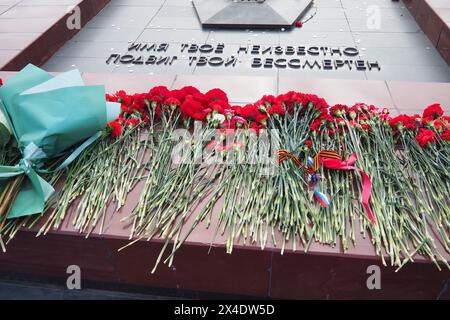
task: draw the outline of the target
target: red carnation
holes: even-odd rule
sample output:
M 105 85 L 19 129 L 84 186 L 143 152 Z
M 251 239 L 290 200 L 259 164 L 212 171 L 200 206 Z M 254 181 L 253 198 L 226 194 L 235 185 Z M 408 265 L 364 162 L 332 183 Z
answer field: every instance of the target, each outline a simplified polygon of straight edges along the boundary
M 228 102 L 228 98 L 225 92 L 220 89 L 216 88 L 209 91 L 205 94 L 206 99 L 211 102 L 217 101 L 220 100 L 227 102 Z
M 433 124 L 435 129 L 437 130 L 435 131 L 441 132 L 443 130 L 444 126 L 445 126 L 443 121 L 440 119 L 436 119 L 438 120 L 435 120 Z
M 242 109 L 244 109 L 240 106 L 235 105 L 237 106 L 232 106 L 231 109 L 233 112 L 233 114 L 236 114 L 242 116 Z
M 316 119 L 312 124 L 310 128 L 311 131 L 315 131 L 317 132 L 321 126 L 322 124 L 321 120 L 317 119 Z
M 142 114 L 141 117 L 142 121 L 146 123 L 147 125 L 151 125 L 152 123 L 152 122 L 149 117 L 148 115 L 148 111 L 145 110 Z
M 180 90 L 173 90 L 169 92 L 166 98 L 172 97 L 178 99 L 182 104 L 184 101 L 186 96 L 188 95 L 186 91 Z
M 428 143 L 434 143 L 435 141 L 436 133 L 433 131 L 426 129 L 421 128 L 418 135 L 417 135 L 416 139 L 419 144 L 422 148 L 426 147 Z
M 119 122 L 115 120 L 115 121 L 110 122 L 107 126 L 111 133 L 111 137 L 114 138 L 115 138 L 119 137 L 122 133 L 122 126 Z
M 210 103 L 209 103 L 208 107 L 221 114 L 224 114 L 226 110 L 231 108 L 228 102 L 224 100 L 218 100 Z
M 140 113 L 141 112 L 145 109 L 140 106 L 140 105 L 136 103 L 132 103 L 128 108 L 128 112 L 131 113 L 134 111 L 136 111 Z
M 307 106 L 311 103 L 314 107 L 315 109 L 319 110 L 324 109 L 328 109 L 329 105 L 328 104 L 323 98 L 319 98 L 317 95 L 311 94 L 304 94 L 302 97 L 302 101 L 300 102 L 304 105 L 302 106 Z
M 255 105 L 262 105 L 267 108 L 268 107 L 269 107 L 272 105 L 277 104 L 279 103 L 279 99 L 272 95 L 264 95 L 260 100 L 255 103 Z
M 273 105 L 267 109 L 267 113 L 271 116 L 272 116 L 275 114 L 281 116 L 283 116 L 285 113 L 285 109 L 283 105 L 279 103 Z
M 259 123 L 265 126 L 267 123 L 267 121 L 266 121 L 268 117 L 267 114 L 259 113 L 255 118 L 254 120 Z
M 168 97 L 170 98 L 167 98 L 164 102 L 165 105 L 170 106 L 175 108 L 176 107 L 180 106 L 181 104 L 179 100 L 177 98 L 173 97 Z
M 444 131 L 441 135 L 442 136 L 440 136 L 442 140 L 445 140 L 450 142 L 450 130 L 446 130 L 448 131 Z
M 348 111 L 348 106 L 339 104 L 337 104 L 329 109 L 330 116 L 331 115 L 335 117 L 341 117 L 345 115 Z
M 118 102 L 118 97 L 114 95 L 106 94 L 106 101 L 113 102 Z M 1 78 L 0 80 L 0 87 L 1 85 Z
M 192 99 L 193 98 L 188 98 L 190 99 L 186 99 L 184 103 L 182 104 L 180 108 L 182 115 L 183 119 L 189 118 L 193 118 L 191 119 L 205 121 L 207 113 L 205 111 L 201 103 Z
M 255 120 L 257 116 L 261 114 L 261 113 L 256 105 L 250 104 L 248 104 L 239 110 L 239 115 L 246 119 L 246 120 L 253 121 Z
M 131 96 L 127 95 L 125 91 L 123 90 L 119 90 L 121 91 L 116 92 L 116 95 L 118 99 L 118 102 L 122 103 L 123 105 L 127 106 L 131 104 L 132 100 Z
M 159 86 L 152 88 L 149 92 L 149 96 L 157 96 L 162 99 L 169 95 L 170 91 L 168 90 L 166 86 Z
M 186 94 L 184 95 L 194 95 L 200 93 L 200 91 L 196 88 L 192 86 L 187 86 L 185 87 L 184 87 L 180 90 L 182 91 Z
M 132 96 L 134 97 L 133 98 L 134 102 L 138 105 L 142 112 L 147 106 L 148 100 L 148 95 L 146 94 L 136 94 Z
M 204 105 L 208 105 L 210 101 L 207 98 L 203 93 L 199 93 L 192 95 L 194 99 Z
M 130 118 L 132 119 L 126 120 L 125 125 L 131 127 L 135 127 L 139 125 L 140 123 L 140 121 L 139 120 L 135 118 Z
M 401 130 L 401 129 L 405 128 L 408 130 L 413 130 L 417 129 L 417 126 L 416 119 L 421 117 L 419 115 L 407 116 L 409 115 L 402 114 L 391 119 L 390 122 L 391 128 L 395 131 Z
M 443 116 L 444 113 L 442 107 L 439 105 L 441 104 L 434 104 L 429 106 L 424 110 L 423 115 L 423 123 L 437 119 L 442 116 Z
M 312 146 L 312 141 L 310 140 L 306 140 L 308 141 L 305 141 L 304 145 L 308 147 L 309 148 L 313 147 Z
M 295 23 L 295 27 L 300 28 L 303 26 L 303 22 L 301 21 L 296 21 Z

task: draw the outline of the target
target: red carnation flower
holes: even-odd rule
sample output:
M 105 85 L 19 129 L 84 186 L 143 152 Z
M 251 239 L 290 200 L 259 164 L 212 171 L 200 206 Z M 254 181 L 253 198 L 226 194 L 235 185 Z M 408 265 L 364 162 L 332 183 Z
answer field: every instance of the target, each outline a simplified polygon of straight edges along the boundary
M 313 147 L 312 146 L 312 141 L 310 140 L 306 140 L 308 141 L 305 141 L 304 145 L 308 147 L 309 148 Z
M 267 123 L 267 118 L 268 118 L 267 114 L 259 113 L 255 118 L 254 120 L 260 124 L 264 125 L 264 127 Z
M 119 90 L 121 91 L 116 92 L 116 95 L 118 99 L 118 102 L 122 103 L 123 105 L 127 106 L 131 104 L 132 100 L 131 96 L 127 95 L 125 91 L 123 90 Z
M 264 95 L 260 100 L 255 103 L 255 105 L 262 105 L 266 108 L 279 103 L 280 102 L 279 98 L 276 97 L 272 95 Z
M 118 102 L 118 97 L 114 95 L 106 94 L 106 101 L 111 102 Z M 0 81 L 1 82 L 1 78 Z M 1 87 L 1 84 L 0 85 Z
M 396 131 L 406 128 L 408 130 L 413 130 L 417 129 L 417 126 L 416 119 L 421 117 L 419 115 L 407 116 L 409 115 L 402 114 L 391 119 L 390 121 L 390 125 L 393 130 Z
M 445 126 L 443 121 L 440 119 L 438 119 L 433 122 L 433 124 L 434 128 L 439 132 L 443 130 L 444 126 Z
M 203 105 L 208 105 L 209 103 L 208 99 L 206 97 L 203 93 L 198 93 L 193 95 L 192 94 L 193 99 L 194 99 L 199 102 Z
M 140 123 L 140 121 L 139 120 L 135 118 L 130 118 L 132 119 L 126 120 L 125 125 L 131 127 L 135 127 L 139 125 Z
M 227 102 L 228 102 L 228 98 L 225 92 L 220 89 L 216 88 L 209 91 L 205 94 L 206 99 L 211 102 L 217 101 L 220 100 Z
M 244 109 L 240 106 L 233 106 L 230 108 L 233 112 L 233 114 L 236 114 L 242 116 L 242 109 Z
M 426 147 L 428 143 L 434 143 L 435 141 L 436 133 L 433 131 L 426 129 L 421 128 L 418 135 L 417 135 L 416 139 L 419 144 L 422 148 Z
M 296 21 L 295 23 L 295 27 L 300 28 L 303 26 L 303 22 L 301 21 Z
M 122 133 L 122 127 L 121 123 L 115 120 L 115 121 L 110 122 L 107 126 L 111 133 L 111 136 L 113 139 L 119 137 Z
M 176 98 L 174 97 L 171 97 L 167 98 L 164 102 L 165 105 L 173 107 L 177 107 L 181 105 L 180 101 Z
M 184 95 L 194 95 L 200 93 L 200 91 L 196 88 L 191 86 L 187 86 L 185 87 L 184 87 L 180 90 L 182 91 L 186 94 Z
M 302 96 L 302 100 L 301 102 L 303 106 L 307 106 L 310 104 L 312 104 L 313 105 L 315 109 L 319 110 L 324 109 L 328 109 L 329 106 L 327 102 L 323 98 L 319 98 L 317 95 L 311 94 L 305 94 Z
M 267 113 L 271 116 L 272 116 L 275 114 L 281 116 L 283 116 L 285 113 L 285 109 L 283 105 L 279 103 L 273 105 L 267 109 Z
M 146 94 L 136 94 L 132 96 L 134 103 L 136 103 L 142 111 L 147 107 L 148 99 L 148 95 Z
M 149 96 L 157 96 L 162 99 L 166 99 L 164 98 L 169 95 L 170 91 L 168 90 L 166 86 L 159 86 L 152 88 L 149 92 Z
M 442 107 L 439 105 L 441 104 L 434 104 L 429 106 L 424 110 L 423 115 L 423 123 L 437 119 L 442 116 L 443 116 L 444 113 Z
M 349 108 L 345 105 L 337 104 L 329 109 L 329 113 L 333 116 L 336 117 L 340 117 L 344 116 L 347 112 Z
M 228 102 L 224 100 L 218 100 L 210 103 L 209 103 L 208 107 L 221 114 L 224 114 L 226 110 L 231 108 Z
M 312 124 L 310 128 L 311 131 L 318 131 L 320 126 L 322 125 L 322 122 L 317 120 L 315 120 Z
M 182 116 L 184 119 L 189 118 L 191 118 L 195 120 L 205 121 L 206 120 L 206 116 L 207 114 L 202 105 L 200 102 L 196 101 L 191 98 L 187 99 L 183 103 L 180 108 Z
M 450 142 L 450 130 L 446 130 L 448 131 L 444 131 L 441 135 L 442 136 L 440 136 L 442 140 L 445 140 Z
M 186 96 L 188 95 L 186 91 L 180 90 L 171 90 L 166 97 L 167 98 L 171 97 L 174 98 L 178 99 L 181 102 L 179 103 L 183 103 L 185 99 Z
M 262 114 L 261 113 L 256 105 L 251 104 L 247 104 L 247 105 L 240 109 L 239 111 L 239 115 L 247 120 L 252 121 L 254 121 L 258 115 Z
M 146 124 L 151 125 L 151 122 L 148 116 L 148 112 L 145 110 L 142 114 L 141 119 L 142 117 L 142 122 L 143 120 Z
M 140 106 L 140 105 L 136 103 L 132 103 L 128 108 L 128 112 L 131 113 L 135 111 L 139 112 L 139 113 L 143 111 L 145 109 Z

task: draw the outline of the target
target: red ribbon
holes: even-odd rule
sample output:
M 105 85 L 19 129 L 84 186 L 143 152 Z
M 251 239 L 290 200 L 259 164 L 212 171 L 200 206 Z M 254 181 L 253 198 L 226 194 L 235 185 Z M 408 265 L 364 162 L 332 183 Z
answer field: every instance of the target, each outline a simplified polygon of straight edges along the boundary
M 372 191 L 372 184 L 369 176 L 359 168 L 353 166 L 357 160 L 357 154 L 355 153 L 350 156 L 347 160 L 343 160 L 341 156 L 336 151 L 323 150 L 318 153 L 308 166 L 303 166 L 301 160 L 286 150 L 279 150 L 278 152 L 280 164 L 290 158 L 298 167 L 302 167 L 308 174 L 313 175 L 317 173 L 321 165 L 328 169 L 339 170 L 352 170 L 360 172 L 363 179 L 362 192 L 362 202 L 368 217 L 372 223 L 376 224 L 376 221 L 372 212 L 369 206 L 369 202 Z M 318 199 L 322 205 L 327 206 L 319 197 Z
M 353 153 L 346 161 L 341 160 L 321 157 L 320 161 L 324 167 L 328 169 L 341 170 L 352 170 L 360 172 L 363 179 L 362 192 L 362 202 L 364 207 L 371 222 L 375 224 L 376 222 L 373 214 L 369 206 L 369 201 L 371 196 L 372 190 L 372 184 L 369 176 L 363 171 L 357 167 L 353 166 L 357 159 L 357 153 Z

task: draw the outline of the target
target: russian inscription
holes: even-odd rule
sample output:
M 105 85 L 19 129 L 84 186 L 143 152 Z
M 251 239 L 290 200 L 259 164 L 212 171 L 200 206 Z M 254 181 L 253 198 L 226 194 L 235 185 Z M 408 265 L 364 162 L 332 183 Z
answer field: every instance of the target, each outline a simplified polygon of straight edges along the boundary
M 106 64 L 125 65 L 156 65 L 171 66 L 177 63 L 186 63 L 190 66 L 203 67 L 218 67 L 233 68 L 239 63 L 249 63 L 250 68 L 264 68 L 326 70 L 371 71 L 381 71 L 381 64 L 375 60 L 365 60 L 361 58 L 359 49 L 355 47 L 303 46 L 255 45 L 241 45 L 225 54 L 226 45 L 222 43 L 216 44 L 207 44 L 185 43 L 178 44 L 160 43 L 131 43 L 128 47 L 128 51 L 124 54 L 113 53 L 106 59 Z M 180 54 L 184 59 L 178 59 Z

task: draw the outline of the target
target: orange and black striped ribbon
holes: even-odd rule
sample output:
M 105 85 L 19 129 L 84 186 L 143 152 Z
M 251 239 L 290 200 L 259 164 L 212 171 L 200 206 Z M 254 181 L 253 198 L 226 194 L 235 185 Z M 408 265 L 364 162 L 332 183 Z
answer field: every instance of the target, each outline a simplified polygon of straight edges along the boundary
M 341 156 L 335 151 L 325 150 L 321 151 L 315 156 L 313 160 L 313 165 L 309 164 L 304 167 L 300 159 L 288 151 L 284 149 L 278 151 L 279 162 L 280 164 L 289 159 L 293 161 L 297 166 L 303 168 L 308 174 L 312 174 L 316 172 L 320 169 L 321 163 L 321 159 L 324 158 L 331 159 L 335 159 L 341 161 L 343 160 Z

